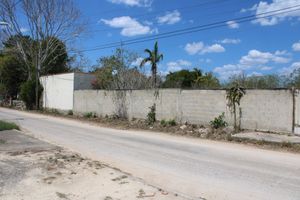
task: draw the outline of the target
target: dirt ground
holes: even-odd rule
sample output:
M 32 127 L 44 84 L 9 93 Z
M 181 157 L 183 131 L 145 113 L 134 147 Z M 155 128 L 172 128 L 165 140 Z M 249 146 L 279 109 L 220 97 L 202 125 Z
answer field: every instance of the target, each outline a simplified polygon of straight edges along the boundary
M 185 199 L 176 194 L 148 185 L 141 180 L 112 167 L 108 166 L 103 163 L 84 158 L 77 154 L 35 139 L 16 131 L 2 131 L 0 134 L 0 200 L 30 200 L 34 199 L 45 200 L 59 200 L 63 199 L 68 200 L 79 200 L 83 199 L 92 200 L 142 199 L 157 200 L 170 200 Z

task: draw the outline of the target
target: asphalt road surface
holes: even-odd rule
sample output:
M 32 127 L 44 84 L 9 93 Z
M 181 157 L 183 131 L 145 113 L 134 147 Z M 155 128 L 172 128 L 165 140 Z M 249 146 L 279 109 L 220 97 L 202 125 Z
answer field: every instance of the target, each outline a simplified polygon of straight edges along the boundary
M 161 187 L 193 199 L 223 200 L 300 200 L 300 155 L 259 149 L 242 145 L 173 136 L 165 134 L 142 131 L 128 131 L 105 128 L 77 121 L 11 110 L 0 108 L 0 118 L 18 123 L 27 132 L 36 137 L 78 152 L 85 156 L 103 161 L 143 179 L 148 183 Z

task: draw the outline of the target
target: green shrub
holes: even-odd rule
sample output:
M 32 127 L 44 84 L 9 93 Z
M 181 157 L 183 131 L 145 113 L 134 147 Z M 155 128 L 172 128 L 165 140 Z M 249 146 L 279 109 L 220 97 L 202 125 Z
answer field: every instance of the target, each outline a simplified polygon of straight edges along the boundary
M 163 121 L 162 119 L 160 123 L 163 127 L 170 126 L 176 126 L 177 124 L 175 120 L 176 119 L 169 120 L 167 121 L 163 119 Z
M 149 107 L 150 110 L 148 114 L 147 115 L 147 121 L 149 125 L 151 125 L 155 123 L 156 119 L 156 104 L 153 104 L 153 106 Z
M 70 116 L 74 115 L 73 114 L 73 110 L 69 110 L 67 114 Z
M 169 126 L 176 126 L 177 124 L 175 120 L 176 119 L 171 119 L 173 120 L 170 120 L 167 122 Z
M 228 125 L 226 121 L 225 120 L 225 113 L 223 112 L 222 114 L 217 117 L 212 121 L 210 123 L 211 126 L 216 129 L 226 127 Z
M 27 109 L 32 110 L 30 109 L 37 108 L 36 101 L 36 81 L 34 80 L 28 80 L 28 81 L 22 84 L 21 86 L 20 97 L 25 104 Z M 43 91 L 43 89 L 40 83 L 38 83 L 38 100 L 40 100 L 41 95 Z
M 164 127 L 168 125 L 167 124 L 166 120 L 162 119 L 164 120 L 161 120 L 160 124 Z
M 96 118 L 96 114 L 92 112 L 87 112 L 89 113 L 85 113 L 84 116 L 86 118 Z
M 14 129 L 19 130 L 19 128 L 16 124 L 7 122 L 0 120 L 0 131 L 9 130 L 10 130 Z

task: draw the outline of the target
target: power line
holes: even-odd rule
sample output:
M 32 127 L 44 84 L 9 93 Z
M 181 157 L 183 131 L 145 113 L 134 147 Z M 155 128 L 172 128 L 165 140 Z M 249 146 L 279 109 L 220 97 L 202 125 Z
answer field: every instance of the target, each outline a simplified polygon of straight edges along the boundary
M 237 23 L 242 23 L 250 21 L 257 19 L 267 18 L 270 17 L 287 13 L 298 11 L 300 10 L 300 5 L 296 5 L 294 6 L 276 10 L 262 13 L 259 14 L 236 18 L 212 23 L 183 29 L 167 32 L 151 36 L 147 36 L 134 39 L 128 40 L 123 41 L 123 46 L 127 45 L 139 43 L 161 39 L 172 37 L 180 35 L 188 34 L 190 33 L 203 31 L 226 26 L 231 23 L 233 23 L 233 21 Z M 118 47 L 120 43 L 118 42 L 112 42 L 114 43 L 109 43 L 97 46 L 93 48 L 79 51 L 79 52 L 83 52 L 101 50 L 116 47 Z M 299 9 L 294 9 L 297 8 Z
M 186 10 L 191 8 L 195 8 L 202 7 L 208 5 L 214 5 L 216 3 L 230 3 L 230 1 L 237 1 L 235 0 L 211 0 L 213 1 L 209 1 L 203 2 L 199 4 L 189 5 L 191 6 L 178 7 L 165 10 L 160 10 L 149 13 L 145 13 L 130 15 L 130 17 L 136 18 L 146 16 L 153 16 L 153 15 L 165 13 L 174 11 L 175 10 Z M 89 23 L 92 24 L 99 24 L 97 23 Z M 109 11 L 105 12 L 104 13 L 106 13 L 110 12 Z M 122 10 L 124 9 L 120 10 L 118 11 L 124 11 Z M 215 8 L 217 7 L 213 7 L 211 8 Z M 103 14 L 103 13 L 102 11 L 101 14 Z

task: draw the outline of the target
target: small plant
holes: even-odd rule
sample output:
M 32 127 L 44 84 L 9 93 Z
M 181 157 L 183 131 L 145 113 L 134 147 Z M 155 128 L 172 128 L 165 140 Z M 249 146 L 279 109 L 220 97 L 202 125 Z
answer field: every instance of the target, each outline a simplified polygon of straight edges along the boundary
M 162 119 L 164 120 L 161 120 L 160 124 L 162 125 L 160 126 L 166 127 L 167 125 L 167 124 L 166 120 Z
M 222 128 L 227 126 L 228 124 L 225 120 L 225 113 L 223 112 L 222 114 L 217 117 L 212 121 L 210 123 L 211 126 L 216 129 Z
M 84 114 L 84 118 L 96 118 L 96 114 L 92 112 L 89 112 Z
M 160 124 L 162 124 L 160 125 L 164 127 L 169 126 L 176 126 L 176 121 L 174 119 L 170 120 L 167 121 L 163 119 L 164 120 L 161 120 Z
M 167 122 L 169 126 L 176 126 L 177 124 L 175 120 L 176 119 L 171 119 L 173 120 L 170 120 Z
M 70 116 L 74 115 L 73 114 L 73 110 L 69 110 L 67 114 Z
M 153 104 L 153 106 L 149 107 L 150 110 L 148 114 L 147 115 L 147 121 L 149 125 L 151 125 L 155 123 L 156 119 L 156 104 Z

